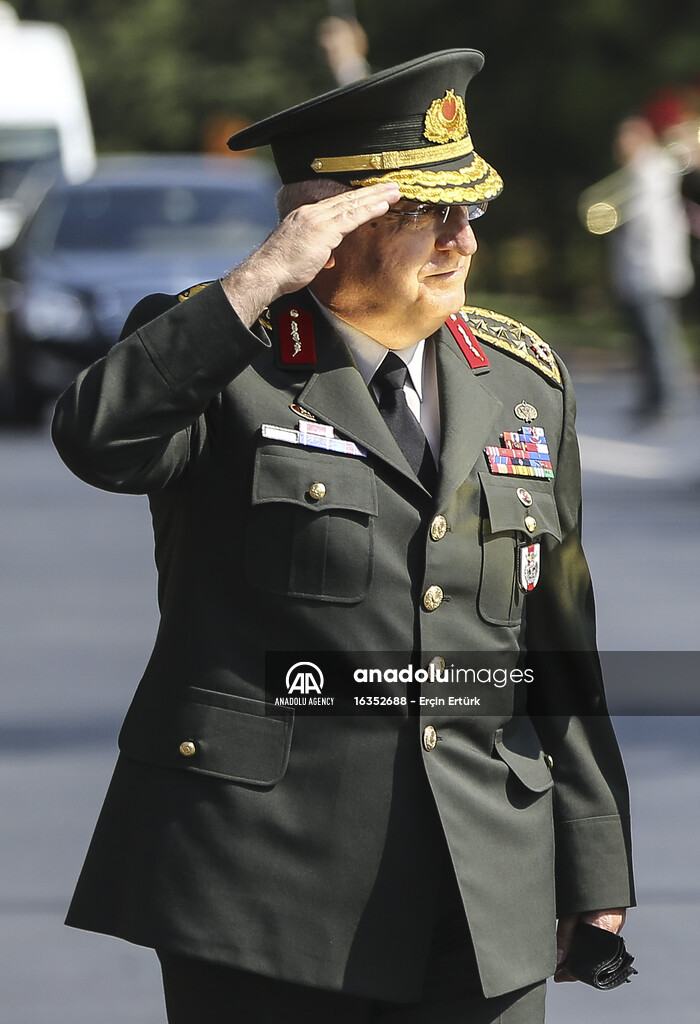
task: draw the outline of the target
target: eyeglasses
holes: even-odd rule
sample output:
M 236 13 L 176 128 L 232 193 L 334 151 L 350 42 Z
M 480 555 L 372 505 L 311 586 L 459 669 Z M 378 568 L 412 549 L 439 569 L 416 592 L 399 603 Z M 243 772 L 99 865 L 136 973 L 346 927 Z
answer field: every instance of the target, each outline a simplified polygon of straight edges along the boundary
M 455 209 L 455 205 L 427 203 L 418 203 L 409 208 L 397 208 L 393 205 L 386 213 L 407 218 L 407 223 L 411 223 L 416 230 L 435 223 L 446 224 L 451 211 Z M 480 218 L 485 213 L 488 206 L 488 201 L 476 204 L 466 204 L 458 207 L 466 212 L 468 221 L 472 222 Z

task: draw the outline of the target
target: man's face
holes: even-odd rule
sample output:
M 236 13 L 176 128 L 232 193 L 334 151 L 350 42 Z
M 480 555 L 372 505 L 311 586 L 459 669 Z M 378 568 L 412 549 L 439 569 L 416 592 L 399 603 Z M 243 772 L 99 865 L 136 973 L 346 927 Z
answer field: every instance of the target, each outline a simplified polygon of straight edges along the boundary
M 320 274 L 311 286 L 314 293 L 336 315 L 391 349 L 405 348 L 438 329 L 445 319 L 464 304 L 466 280 L 477 245 L 466 207 L 437 207 L 431 204 L 420 204 L 402 199 L 385 215 L 358 228 L 346 237 L 334 253 L 334 265 Z

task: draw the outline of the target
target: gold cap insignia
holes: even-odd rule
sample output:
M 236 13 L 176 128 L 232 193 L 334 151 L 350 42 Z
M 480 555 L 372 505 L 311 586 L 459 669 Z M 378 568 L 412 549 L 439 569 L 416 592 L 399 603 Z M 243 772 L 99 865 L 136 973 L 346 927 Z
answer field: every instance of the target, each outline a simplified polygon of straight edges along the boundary
M 455 95 L 454 90 L 448 90 L 443 98 L 435 99 L 427 110 L 425 118 L 424 136 L 430 141 L 442 144 L 463 139 L 466 135 L 468 130 L 465 106 L 461 97 Z

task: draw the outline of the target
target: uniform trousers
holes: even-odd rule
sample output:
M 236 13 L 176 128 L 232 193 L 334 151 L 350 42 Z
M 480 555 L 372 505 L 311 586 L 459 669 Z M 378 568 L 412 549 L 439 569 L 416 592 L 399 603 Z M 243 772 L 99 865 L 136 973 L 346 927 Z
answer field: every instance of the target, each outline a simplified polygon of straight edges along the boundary
M 652 419 L 660 414 L 677 413 L 684 395 L 688 394 L 687 385 L 692 376 L 684 341 L 680 316 L 680 304 L 678 300 L 650 293 L 632 301 L 623 302 L 622 307 L 632 329 L 635 344 L 637 368 L 640 380 L 640 392 L 636 412 L 639 417 Z
M 473 947 L 453 870 L 450 865 L 443 877 L 439 911 L 434 929 L 421 998 L 417 1002 L 398 1003 L 313 988 L 158 949 L 169 1024 L 284 1024 L 544 1024 L 545 981 L 496 997 L 486 998 L 481 990 Z

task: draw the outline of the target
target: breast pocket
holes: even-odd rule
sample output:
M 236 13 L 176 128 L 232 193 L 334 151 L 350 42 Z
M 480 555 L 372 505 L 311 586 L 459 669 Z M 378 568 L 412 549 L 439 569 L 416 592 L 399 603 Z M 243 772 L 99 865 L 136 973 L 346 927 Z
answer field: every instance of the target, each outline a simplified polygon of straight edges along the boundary
M 250 583 L 261 590 L 292 597 L 347 603 L 359 602 L 366 596 L 372 579 L 374 523 L 378 510 L 374 474 L 362 459 L 349 456 L 266 445 L 256 451 L 244 570 Z
M 516 625 L 521 619 L 525 595 L 518 584 L 518 549 L 520 545 L 539 543 L 542 537 L 549 535 L 561 542 L 561 529 L 551 484 L 516 476 L 496 478 L 483 471 L 480 476 L 484 507 L 482 511 L 481 532 L 482 560 L 478 599 L 479 614 L 488 622 L 498 625 Z M 518 494 L 525 491 L 529 501 L 526 505 Z

